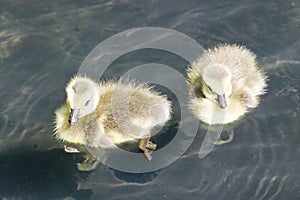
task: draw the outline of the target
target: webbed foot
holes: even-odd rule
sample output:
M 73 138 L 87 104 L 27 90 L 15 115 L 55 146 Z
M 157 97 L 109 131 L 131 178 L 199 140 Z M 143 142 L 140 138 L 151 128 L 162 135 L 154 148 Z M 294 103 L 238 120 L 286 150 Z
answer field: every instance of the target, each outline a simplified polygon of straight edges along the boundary
M 77 163 L 77 169 L 80 171 L 91 171 L 95 169 L 99 163 L 99 161 L 91 155 L 88 154 L 83 157 L 87 158 L 81 163 Z
M 149 161 L 153 160 L 152 159 L 152 155 L 151 155 L 154 150 L 156 150 L 157 145 L 150 141 L 150 137 L 142 139 L 141 139 L 138 146 L 140 150 L 141 149 L 144 153 L 144 154 Z
M 234 132 L 232 129 L 228 134 L 228 139 L 222 140 L 220 137 L 217 142 L 216 140 L 216 143 L 214 144 L 219 145 L 220 145 L 228 143 L 232 141 L 234 136 Z

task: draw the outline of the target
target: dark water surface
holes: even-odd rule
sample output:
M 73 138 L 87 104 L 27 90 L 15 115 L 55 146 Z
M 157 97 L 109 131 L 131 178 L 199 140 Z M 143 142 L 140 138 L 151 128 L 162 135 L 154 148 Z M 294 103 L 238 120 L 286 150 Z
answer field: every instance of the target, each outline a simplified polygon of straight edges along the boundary
M 144 1 L 133 0 L 99 1 L 42 1 L 0 0 L 0 7 L 0 131 L 0 199 L 7 199 L 187 199 L 300 199 L 300 72 L 300 2 L 287 0 L 263 1 L 223 1 L 219 0 L 209 1 L 156 0 Z M 197 154 L 206 132 L 200 129 L 194 142 L 185 154 L 170 166 L 154 172 L 138 174 L 131 174 L 117 171 L 100 164 L 94 172 L 78 172 L 75 164 L 81 159 L 62 150 L 63 144 L 55 141 L 52 135 L 53 123 L 53 112 L 65 99 L 64 86 L 71 76 L 76 73 L 85 56 L 98 44 L 114 34 L 133 28 L 148 26 L 162 27 L 176 30 L 193 38 L 205 48 L 221 43 L 235 43 L 244 44 L 256 53 L 269 78 L 268 91 L 258 108 L 248 114 L 236 127 L 234 140 L 229 144 L 218 146 L 204 159 L 199 159 Z M 118 77 L 132 67 L 142 63 L 156 62 L 172 66 L 183 74 L 188 63 L 175 55 L 157 50 L 143 50 L 126 54 L 112 64 L 105 74 L 104 78 Z

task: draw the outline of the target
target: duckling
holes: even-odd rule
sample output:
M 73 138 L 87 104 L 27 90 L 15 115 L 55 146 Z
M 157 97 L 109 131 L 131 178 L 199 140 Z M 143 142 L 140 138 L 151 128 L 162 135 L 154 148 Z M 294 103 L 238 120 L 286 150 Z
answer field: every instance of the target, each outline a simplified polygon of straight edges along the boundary
M 152 159 L 151 153 L 156 149 L 156 145 L 150 141 L 152 128 L 159 125 L 163 125 L 170 119 L 171 109 L 171 104 L 167 97 L 158 93 L 151 88 L 143 84 L 137 85 L 133 81 L 123 82 L 105 82 L 97 83 L 88 77 L 76 76 L 68 83 L 66 88 L 67 98 L 65 104 L 55 111 L 55 128 L 54 135 L 60 140 L 71 143 L 98 148 L 117 148 L 115 145 L 139 139 L 139 148 L 142 150 L 149 161 Z
M 188 82 L 195 95 L 191 95 L 189 107 L 192 111 L 199 119 L 208 124 L 227 124 L 235 122 L 251 109 L 252 109 L 258 106 L 261 95 L 265 93 L 266 83 L 266 76 L 257 64 L 255 54 L 243 46 L 224 44 L 205 51 L 187 70 Z

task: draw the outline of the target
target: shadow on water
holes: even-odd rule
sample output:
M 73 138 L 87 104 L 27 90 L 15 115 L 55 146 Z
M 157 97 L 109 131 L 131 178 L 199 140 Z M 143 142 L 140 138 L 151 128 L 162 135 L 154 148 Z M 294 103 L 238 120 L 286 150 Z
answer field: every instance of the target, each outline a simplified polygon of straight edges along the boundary
M 0 2 L 0 109 L 0 197 L 11 199 L 158 199 L 300 199 L 299 155 L 300 78 L 299 36 L 300 6 L 297 1 L 286 1 L 278 0 L 270 2 L 230 1 L 192 1 L 188 3 L 179 0 L 155 1 L 92 1 L 81 3 L 68 4 L 55 1 L 18 1 Z M 76 168 L 77 158 L 65 153 L 62 149 L 63 144 L 55 141 L 52 135 L 53 112 L 65 99 L 64 88 L 66 83 L 72 75 L 76 73 L 80 64 L 91 49 L 110 36 L 130 28 L 146 26 L 155 26 L 171 28 L 184 33 L 195 39 L 206 48 L 221 42 L 245 44 L 257 54 L 263 67 L 269 76 L 268 91 L 263 97 L 260 106 L 245 116 L 235 128 L 235 138 L 231 143 L 214 147 L 213 151 L 203 159 L 199 159 L 197 154 L 205 135 L 205 130 L 199 130 L 194 142 L 185 154 L 174 163 L 163 169 L 151 173 L 131 174 L 110 169 L 101 164 L 93 172 L 79 172 Z M 187 63 L 173 55 L 157 51 L 147 50 L 141 52 L 132 52 L 116 61 L 107 71 L 107 78 L 119 76 L 131 67 L 148 61 L 163 63 L 176 68 L 183 73 Z M 157 142 L 166 143 L 157 137 Z M 168 135 L 168 139 L 172 139 L 173 135 Z
M 0 169 L 1 173 L 0 184 L 0 193 L 2 198 L 13 199 L 62 199 L 66 197 L 73 196 L 80 199 L 87 199 L 92 193 L 88 191 L 77 191 L 77 184 L 78 178 L 74 175 L 77 169 L 74 160 L 71 156 L 62 153 L 63 150 L 50 150 L 52 151 L 41 152 L 27 151 L 29 152 L 20 151 L 8 152 L 4 155 L 0 155 Z

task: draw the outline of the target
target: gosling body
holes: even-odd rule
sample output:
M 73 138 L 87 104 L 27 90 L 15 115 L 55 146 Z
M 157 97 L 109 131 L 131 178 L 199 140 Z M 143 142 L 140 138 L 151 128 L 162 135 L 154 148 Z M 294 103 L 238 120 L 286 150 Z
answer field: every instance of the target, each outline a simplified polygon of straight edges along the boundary
M 266 77 L 262 70 L 259 67 L 256 61 L 256 56 L 249 50 L 242 46 L 225 44 L 215 47 L 204 52 L 187 70 L 188 82 L 191 88 L 190 103 L 189 107 L 192 111 L 199 119 L 208 124 L 226 124 L 235 122 L 251 109 L 257 107 L 259 103 L 261 95 L 265 93 L 266 83 Z
M 99 148 L 115 148 L 116 144 L 120 144 L 126 142 L 141 139 L 141 143 L 139 146 L 144 152 L 147 158 L 151 161 L 151 152 L 157 147 L 150 140 L 152 128 L 159 125 L 163 125 L 170 119 L 171 105 L 166 96 L 161 95 L 157 92 L 145 85 L 137 85 L 132 82 L 103 82 L 99 84 L 86 77 L 80 77 L 76 76 L 71 80 L 66 89 L 67 95 L 66 103 L 55 112 L 55 136 L 62 141 Z

